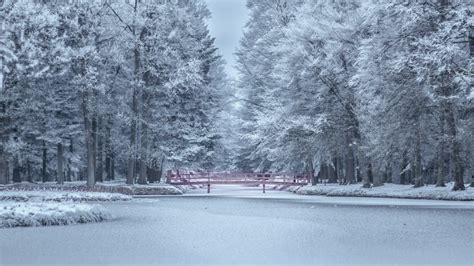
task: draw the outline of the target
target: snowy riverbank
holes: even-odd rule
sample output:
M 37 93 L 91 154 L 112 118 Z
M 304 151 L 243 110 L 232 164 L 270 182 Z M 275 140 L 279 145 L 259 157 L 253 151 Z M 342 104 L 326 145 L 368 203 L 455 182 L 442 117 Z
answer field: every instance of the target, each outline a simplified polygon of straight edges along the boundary
M 65 184 L 60 185 L 53 182 L 43 183 L 27 183 L 27 182 L 4 185 L 0 185 L 0 191 L 15 190 L 23 190 L 34 191 L 38 190 L 59 191 L 86 192 L 95 192 L 118 193 L 128 195 L 180 195 L 184 193 L 183 189 L 178 188 L 174 186 L 160 183 L 156 184 L 140 185 L 137 184 L 133 185 L 126 185 L 124 180 L 119 180 L 115 181 L 99 183 L 92 187 L 87 187 L 85 181 L 66 182 Z
M 465 191 L 452 191 L 452 184 L 448 184 L 447 187 L 435 187 L 434 185 L 430 185 L 419 188 L 415 188 L 411 185 L 386 184 L 382 186 L 369 188 L 362 188 L 361 184 L 347 185 L 328 184 L 326 185 L 319 184 L 315 186 L 306 186 L 298 188 L 291 187 L 289 191 L 294 192 L 300 195 L 315 195 L 335 197 L 370 197 L 391 198 L 414 199 L 444 200 L 467 201 L 474 201 L 474 188 L 467 186 Z
M 76 202 L 92 202 L 115 201 L 124 201 L 133 199 L 131 196 L 115 193 L 91 192 L 75 192 L 36 190 L 29 191 L 13 190 L 8 190 L 6 191 L 0 191 L 0 201 L 29 202 L 27 201 L 46 202 L 65 202 L 69 201 Z

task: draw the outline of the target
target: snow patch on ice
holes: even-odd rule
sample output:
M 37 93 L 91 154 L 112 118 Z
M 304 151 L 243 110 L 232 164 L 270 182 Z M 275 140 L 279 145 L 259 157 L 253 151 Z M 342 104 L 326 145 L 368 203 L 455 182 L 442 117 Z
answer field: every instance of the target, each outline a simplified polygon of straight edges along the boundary
M 97 205 L 78 204 L 75 202 L 91 202 L 122 201 L 131 200 L 132 196 L 114 193 L 84 192 L 51 191 L 49 190 L 34 190 L 30 191 L 20 190 L 6 190 L 0 192 L 0 228 L 11 227 L 43 226 L 98 222 L 105 220 L 110 219 L 111 215 L 102 207 Z
M 113 218 L 103 207 L 95 205 L 79 204 L 49 203 L 32 203 L 28 202 L 24 203 L 8 202 L 0 203 L 0 228 L 15 227 L 20 227 L 62 225 L 98 222 Z

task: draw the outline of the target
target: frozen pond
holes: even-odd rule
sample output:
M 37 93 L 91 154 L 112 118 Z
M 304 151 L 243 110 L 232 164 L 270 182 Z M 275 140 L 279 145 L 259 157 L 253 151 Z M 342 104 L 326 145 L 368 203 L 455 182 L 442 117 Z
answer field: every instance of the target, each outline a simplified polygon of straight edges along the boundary
M 276 264 L 348 264 L 419 263 L 445 265 L 472 264 L 474 237 L 474 209 L 469 203 L 437 204 L 436 200 L 428 204 L 415 204 L 420 201 L 343 199 L 294 196 L 286 192 L 268 192 L 263 199 L 249 194 L 239 198 L 234 194 L 219 196 L 219 190 L 209 198 L 196 192 L 184 197 L 164 197 L 103 204 L 117 217 L 112 221 L 96 224 L 36 228 L 0 229 L 0 264 L 72 264 L 204 264 Z M 415 203 L 412 207 L 408 202 Z

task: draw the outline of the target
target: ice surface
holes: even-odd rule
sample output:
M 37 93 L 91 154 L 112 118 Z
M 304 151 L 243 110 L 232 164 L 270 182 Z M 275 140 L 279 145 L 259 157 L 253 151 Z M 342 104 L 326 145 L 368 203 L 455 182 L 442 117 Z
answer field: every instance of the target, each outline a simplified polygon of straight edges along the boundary
M 248 265 L 265 264 L 304 264 L 317 265 L 340 264 L 389 264 L 472 265 L 473 257 L 472 253 L 474 208 L 470 202 L 466 202 L 365 198 L 344 198 L 296 195 L 292 193 L 268 190 L 266 194 L 261 193 L 261 188 L 246 188 L 227 186 L 211 187 L 211 196 L 207 197 L 205 189 L 196 190 L 185 196 L 160 197 L 134 200 L 127 202 L 108 202 L 103 204 L 117 218 L 104 223 L 62 227 L 46 227 L 0 230 L 0 242 L 0 264 L 21 263 L 54 264 L 155 264 L 244 264 Z M 374 202 L 385 202 L 378 205 Z

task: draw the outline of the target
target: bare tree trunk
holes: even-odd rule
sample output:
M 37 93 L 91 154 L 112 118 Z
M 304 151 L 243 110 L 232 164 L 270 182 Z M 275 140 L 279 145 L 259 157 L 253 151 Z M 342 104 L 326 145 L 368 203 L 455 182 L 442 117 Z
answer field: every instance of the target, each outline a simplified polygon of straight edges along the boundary
M 109 179 L 114 180 L 115 180 L 115 162 L 114 155 L 112 152 L 111 157 L 110 172 L 111 178 Z
M 6 104 L 3 97 L 3 88 L 4 82 L 3 78 L 4 68 L 4 55 L 0 53 L 0 77 L 1 75 L 0 84 L 0 184 L 5 184 L 9 183 L 7 170 L 8 166 L 6 150 L 5 152 L 4 148 L 4 144 L 8 139 L 8 135 L 7 126 L 9 120 L 6 114 L 7 112 Z M 4 29 L 0 25 L 0 34 L 3 34 Z
M 147 184 L 147 164 L 146 166 L 147 158 L 147 152 L 148 146 L 147 137 L 147 127 L 145 123 L 142 123 L 142 127 L 141 148 L 141 154 L 140 163 L 139 176 L 138 183 L 141 184 Z
M 148 168 L 148 182 L 153 183 L 155 183 L 158 179 L 158 160 L 155 158 L 153 158 Z
M 63 156 L 64 158 L 63 151 L 63 147 L 62 143 L 58 143 L 57 146 L 57 183 L 60 184 L 64 184 L 64 178 L 63 161 Z
M 313 161 L 311 157 L 310 159 L 308 159 L 306 170 L 307 170 L 307 176 L 310 180 L 312 186 L 315 186 L 318 182 L 318 178 L 316 174 L 315 176 L 314 170 Z
M 106 125 L 105 132 L 105 166 L 106 180 L 112 180 L 111 177 L 112 179 L 111 171 L 114 171 L 110 168 L 112 168 L 111 161 L 112 154 L 111 148 L 112 150 L 111 143 L 111 137 L 110 120 L 108 120 Z
M 373 186 L 374 187 L 382 186 L 384 185 L 384 181 L 382 180 L 381 171 L 375 171 L 375 175 L 373 170 L 372 163 L 370 166 L 372 174 Z
M 384 172 L 385 174 L 384 183 L 393 183 L 393 169 L 391 165 L 391 163 L 387 166 L 386 167 Z
M 340 185 L 343 184 L 344 180 L 345 173 L 344 172 L 344 161 L 342 157 L 337 157 L 337 174 L 338 182 Z
M 444 117 L 445 116 L 441 115 L 440 128 L 441 132 L 440 133 L 440 144 L 438 158 L 438 163 L 436 187 L 445 187 L 445 178 L 447 175 L 446 157 L 445 142 L 445 124 Z
M 366 173 L 365 177 L 363 179 L 364 183 L 363 184 L 363 188 L 371 188 L 372 185 L 371 184 L 373 180 L 372 163 L 371 165 L 370 159 L 366 158 L 367 162 Z
M 330 172 L 328 176 L 328 183 L 337 183 L 338 175 L 338 171 L 337 167 L 338 167 L 337 163 L 337 159 L 335 156 L 332 161 L 332 165 L 328 166 L 330 167 Z
M 446 132 L 449 137 L 450 149 L 450 156 L 454 167 L 454 171 L 453 175 L 454 183 L 453 190 L 456 191 L 461 190 L 465 190 L 465 187 L 463 177 L 463 168 L 462 161 L 460 155 L 461 150 L 459 142 L 457 138 L 457 132 L 455 116 L 456 110 L 455 106 L 449 100 L 445 100 L 441 105 L 442 110 L 441 111 L 444 116 L 446 123 Z M 449 0 L 439 0 L 440 5 L 442 17 L 441 18 L 441 22 L 444 22 L 446 19 L 445 15 L 450 8 L 450 4 L 451 4 Z M 451 85 L 446 85 L 442 91 L 443 97 L 447 98 L 451 97 L 455 95 L 455 88 Z M 449 84 L 453 77 L 449 74 L 446 73 L 445 75 L 440 77 L 443 84 Z M 468 41 L 472 44 L 472 38 Z M 471 28 L 469 35 L 473 32 Z
M 402 160 L 399 165 L 399 167 L 400 171 L 398 172 L 399 176 L 399 184 L 405 184 L 406 178 L 406 172 L 404 170 L 406 169 L 407 165 L 406 152 L 403 152 L 402 156 Z
M 0 184 L 7 184 L 8 182 L 7 168 L 7 164 L 6 155 L 3 150 L 3 147 L 0 147 Z
M 336 172 L 335 168 L 333 164 L 328 164 L 328 174 L 327 179 L 328 181 L 326 182 L 331 183 L 335 183 L 336 177 Z
M 44 183 L 48 181 L 47 172 L 47 149 L 45 141 L 43 141 L 42 144 L 43 144 L 42 151 L 42 182 Z
M 93 124 L 90 118 L 86 118 L 86 138 L 87 160 L 87 187 L 91 187 L 95 185 L 95 153 L 94 151 L 95 147 L 94 135 L 92 131 L 92 124 Z
M 85 137 L 87 156 L 87 186 L 92 188 L 95 184 L 95 170 L 96 172 L 95 163 L 96 158 L 95 149 L 95 136 L 94 131 L 96 128 L 95 122 L 92 120 L 94 119 L 90 113 L 87 108 L 87 98 L 88 97 L 84 96 L 83 103 L 84 122 L 85 128 Z
M 96 135 L 97 145 L 97 163 L 96 182 L 103 182 L 103 174 L 104 170 L 103 161 L 103 152 L 104 148 L 103 141 L 103 133 L 102 126 L 103 128 L 102 118 L 99 117 L 98 120 L 97 131 L 95 135 Z
M 12 175 L 14 184 L 15 183 L 21 183 L 22 181 L 20 171 L 20 166 L 18 160 L 18 156 L 15 156 L 13 162 L 13 173 Z
M 137 129 L 137 122 L 136 120 L 138 116 L 138 100 L 140 81 L 141 81 L 140 74 L 140 64 L 141 66 L 140 57 L 140 49 L 138 41 L 136 40 L 134 50 L 134 83 L 132 87 L 132 119 L 131 126 L 130 149 L 129 157 L 126 184 L 133 184 L 135 180 L 136 172 L 136 151 Z M 133 26 L 133 31 L 134 37 L 136 37 L 137 29 L 136 21 L 134 19 Z M 135 0 L 134 7 L 134 13 L 136 14 L 138 11 L 138 7 L 139 1 Z
M 72 177 L 73 173 L 71 167 L 72 161 L 70 157 L 68 160 L 67 173 L 66 180 L 68 181 L 72 181 Z M 71 155 L 74 153 L 73 140 L 71 137 L 70 140 L 69 151 Z
M 27 180 L 29 183 L 33 183 L 33 180 L 31 170 L 31 161 L 28 159 L 26 163 L 27 173 Z
M 131 128 L 130 147 L 128 163 L 127 172 L 127 176 L 126 183 L 129 184 L 134 184 L 135 172 L 136 159 L 135 158 L 136 134 L 136 122 L 133 121 Z M 134 118 L 131 119 L 134 120 L 136 119 Z
M 154 183 L 156 179 L 156 171 L 154 167 L 152 166 L 155 164 L 154 159 L 150 164 L 150 166 L 147 166 L 147 175 L 148 179 L 147 177 L 149 183 Z
M 414 179 L 415 174 L 414 167 L 414 163 L 410 162 L 410 170 L 407 171 L 407 178 L 408 176 L 407 184 L 413 184 L 413 182 L 412 182 Z
M 93 140 L 92 149 L 92 158 L 93 168 L 95 172 L 94 177 L 94 186 L 97 181 L 97 177 L 96 173 L 97 169 L 97 138 L 98 134 L 97 133 L 98 127 L 97 122 L 97 118 L 94 116 L 92 119 L 92 142 Z
M 454 115 L 453 107 L 448 103 L 447 110 L 447 115 L 446 119 L 448 132 L 450 138 L 451 146 L 451 157 L 453 161 L 454 169 L 454 176 L 453 176 L 455 184 L 454 183 L 453 190 L 456 191 L 461 190 L 465 190 L 465 187 L 463 178 L 463 174 L 462 163 L 460 156 L 460 148 L 459 142 L 457 139 L 457 133 Z
M 320 180 L 324 180 L 327 179 L 328 173 L 328 168 L 326 164 L 322 161 L 320 163 L 320 169 L 318 174 L 316 175 L 313 174 L 314 178 L 313 176 L 314 181 L 312 181 L 312 186 L 313 184 L 316 185 Z
M 132 87 L 133 91 L 132 108 L 132 121 L 131 125 L 130 150 L 128 166 L 127 179 L 126 184 L 133 184 L 134 182 L 136 171 L 135 172 L 136 158 L 136 153 L 135 148 L 136 150 L 137 126 L 137 121 L 136 121 L 138 113 L 138 87 L 139 79 L 140 55 L 139 48 L 135 47 L 134 51 L 135 63 L 135 83 Z
M 348 137 L 348 143 L 346 159 L 346 177 L 345 184 L 353 184 L 356 182 L 355 177 L 355 167 L 354 146 L 351 140 L 352 139 Z
M 159 183 L 161 182 L 163 173 L 164 173 L 164 166 L 165 158 L 164 155 L 161 161 L 161 164 L 160 164 L 158 173 L 157 178 L 157 180 L 155 180 Z
M 422 171 L 421 147 L 421 131 L 419 121 L 417 123 L 417 135 L 416 139 L 415 156 L 415 164 L 414 171 L 415 177 L 414 181 L 415 181 L 414 187 L 416 188 L 423 187 L 424 183 Z
M 111 160 L 110 156 L 106 153 L 105 164 L 105 175 L 106 173 L 105 179 L 108 181 L 112 180 L 111 179 Z

